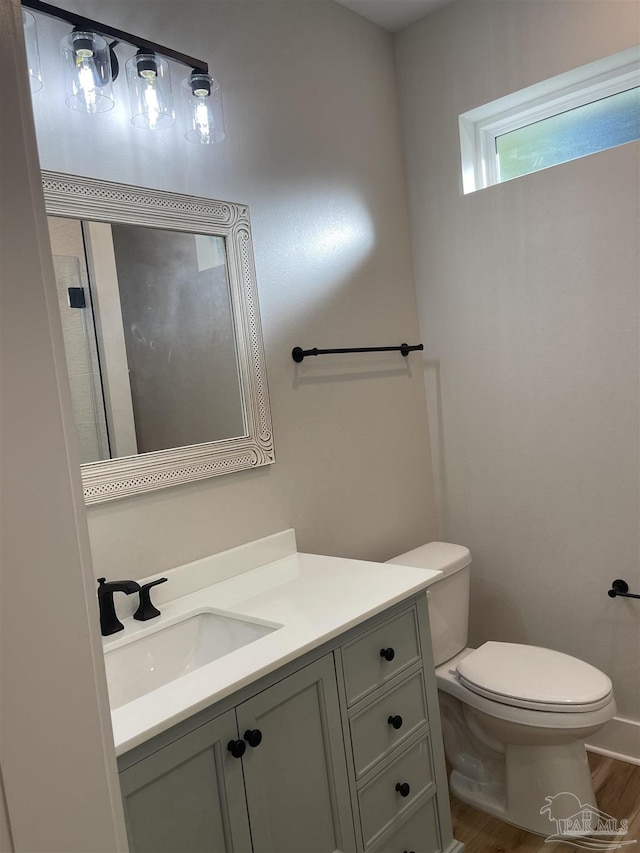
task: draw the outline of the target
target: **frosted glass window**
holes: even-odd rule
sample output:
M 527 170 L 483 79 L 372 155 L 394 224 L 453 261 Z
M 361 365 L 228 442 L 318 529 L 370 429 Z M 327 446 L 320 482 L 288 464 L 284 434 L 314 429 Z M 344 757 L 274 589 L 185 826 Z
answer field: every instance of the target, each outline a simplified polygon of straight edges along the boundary
M 501 135 L 495 138 L 500 182 L 623 144 L 640 139 L 640 87 L 636 87 L 592 102 Z
M 640 44 L 563 73 L 474 108 L 460 115 L 459 122 L 462 177 L 462 190 L 466 194 L 553 166 L 640 139 Z

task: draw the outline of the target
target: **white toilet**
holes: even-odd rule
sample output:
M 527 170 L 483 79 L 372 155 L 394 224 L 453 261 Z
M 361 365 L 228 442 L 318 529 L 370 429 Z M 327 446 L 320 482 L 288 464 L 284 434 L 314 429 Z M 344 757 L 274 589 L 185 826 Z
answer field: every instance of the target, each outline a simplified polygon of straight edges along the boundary
M 443 571 L 444 577 L 429 588 L 429 613 L 446 755 L 452 767 L 450 789 L 457 798 L 479 809 L 535 833 L 547 836 L 554 833 L 555 824 L 549 820 L 549 798 L 568 791 L 584 805 L 596 806 L 584 741 L 614 716 L 616 707 L 610 679 L 593 666 L 566 654 L 534 646 L 489 641 L 476 650 L 467 647 L 468 610 L 471 555 L 467 548 L 449 543 L 432 542 L 387 561 L 396 564 Z

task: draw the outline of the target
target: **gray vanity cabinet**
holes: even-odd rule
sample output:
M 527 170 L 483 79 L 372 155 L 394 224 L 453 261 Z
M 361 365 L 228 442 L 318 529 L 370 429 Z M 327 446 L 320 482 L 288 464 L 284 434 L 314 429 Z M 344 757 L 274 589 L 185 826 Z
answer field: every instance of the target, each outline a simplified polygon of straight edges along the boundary
M 462 853 L 463 848 L 452 836 L 434 669 L 429 636 L 426 595 L 420 595 L 394 606 L 310 653 L 120 757 L 120 774 L 131 853 L 422 853 Z M 227 748 L 230 740 L 239 741 L 244 755 L 235 759 Z
M 327 655 L 276 683 L 227 712 L 183 736 L 122 771 L 120 777 L 131 853 L 258 853 L 328 853 L 355 850 L 346 761 L 342 744 L 340 710 L 332 655 Z M 230 740 L 240 739 L 246 742 L 245 755 L 235 759 L 226 747 Z M 248 731 L 260 733 L 260 743 L 254 747 L 249 745 L 254 738 L 244 736 Z
M 233 758 L 226 748 L 229 740 L 238 737 L 234 711 L 229 711 L 171 743 L 120 773 L 120 778 L 130 850 L 134 853 L 228 853 L 251 850 L 251 839 L 245 801 L 241 761 Z

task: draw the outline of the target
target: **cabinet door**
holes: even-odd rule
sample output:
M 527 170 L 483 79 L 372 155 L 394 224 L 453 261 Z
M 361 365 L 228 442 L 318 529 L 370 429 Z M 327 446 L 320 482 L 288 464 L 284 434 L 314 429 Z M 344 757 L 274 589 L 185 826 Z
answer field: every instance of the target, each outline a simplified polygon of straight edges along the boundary
M 121 773 L 120 778 L 130 849 L 133 853 L 228 853 L 250 853 L 251 846 L 243 784 L 241 760 L 233 758 L 227 749 L 228 740 L 238 738 L 234 712 L 230 711 L 172 743 Z
M 354 833 L 333 656 L 328 655 L 271 687 L 237 707 L 239 735 L 249 742 L 243 760 L 245 785 L 254 853 L 330 853 L 335 850 L 350 851 L 355 849 Z M 245 734 L 257 730 L 261 733 L 261 742 L 255 748 L 249 745 L 251 739 Z

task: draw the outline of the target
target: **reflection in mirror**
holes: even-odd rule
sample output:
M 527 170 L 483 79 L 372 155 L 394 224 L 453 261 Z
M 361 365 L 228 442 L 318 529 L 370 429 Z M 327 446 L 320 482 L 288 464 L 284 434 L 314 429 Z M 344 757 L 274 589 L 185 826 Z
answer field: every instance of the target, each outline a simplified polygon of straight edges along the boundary
M 49 225 L 76 424 L 82 463 L 242 436 L 247 433 L 236 353 L 224 239 L 219 236 L 174 232 L 138 226 L 87 222 L 49 216 Z
M 49 216 L 49 227 L 58 297 L 70 383 L 73 409 L 79 442 L 81 462 L 91 462 L 101 459 L 110 458 L 110 451 L 96 342 L 96 335 L 90 303 L 86 298 L 88 291 L 88 281 L 80 223 L 74 220 L 54 219 Z
M 274 455 L 248 211 L 245 206 L 52 173 L 42 175 L 76 426 L 78 434 L 87 504 L 271 463 Z

